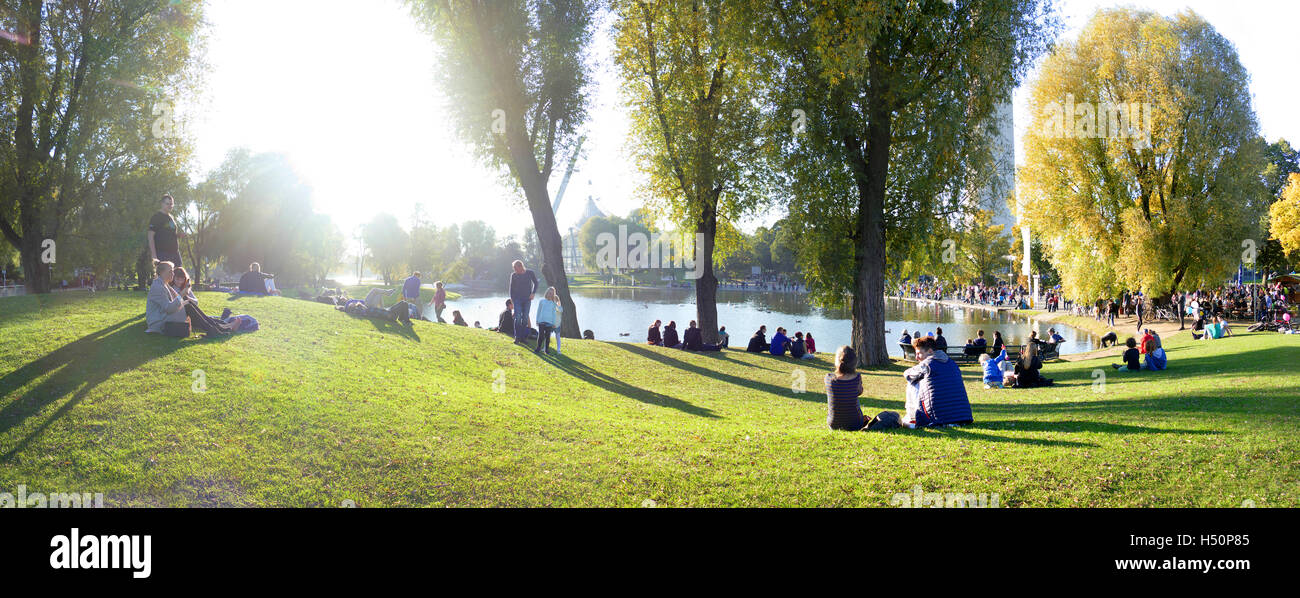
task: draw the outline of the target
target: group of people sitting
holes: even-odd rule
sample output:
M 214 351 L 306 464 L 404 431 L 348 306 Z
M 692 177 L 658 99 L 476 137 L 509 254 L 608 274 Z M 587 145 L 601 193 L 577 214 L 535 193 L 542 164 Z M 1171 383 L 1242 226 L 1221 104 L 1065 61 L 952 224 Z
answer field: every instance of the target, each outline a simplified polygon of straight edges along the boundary
M 1207 340 L 1218 339 L 1232 336 L 1232 332 L 1229 324 L 1227 320 L 1220 316 L 1215 316 L 1203 315 L 1194 322 L 1192 330 L 1192 336 L 1194 340 Z
M 1160 337 L 1154 330 L 1146 328 L 1140 342 L 1131 337 L 1127 338 L 1125 342 L 1126 349 L 1122 355 L 1123 364 L 1112 364 L 1112 367 L 1122 372 L 1135 372 L 1143 369 L 1155 371 L 1165 370 L 1167 366 L 1167 357 L 1162 345 Z
M 397 293 L 399 289 L 372 288 L 362 300 L 340 297 L 333 299 L 337 309 L 353 315 L 396 321 L 409 325 L 412 319 L 423 319 L 434 322 L 445 323 L 442 314 L 446 307 L 446 292 L 444 283 L 438 280 L 434 284 L 434 295 L 428 303 L 422 306 L 420 301 L 421 274 L 418 270 L 402 282 L 400 299 L 390 306 L 384 307 L 384 297 Z M 458 310 L 452 311 L 454 325 L 468 326 Z
M 798 359 L 814 359 L 816 351 L 815 340 L 811 333 L 806 333 L 796 331 L 793 337 L 787 336 L 785 328 L 779 326 L 770 343 L 766 340 L 766 326 L 762 325 L 751 338 L 747 347 L 747 352 L 756 353 L 766 352 L 778 356 L 784 356 L 788 350 L 791 357 Z
M 649 345 L 693 351 L 719 351 L 729 346 L 729 336 L 725 326 L 720 327 L 718 334 L 718 343 L 714 344 L 703 342 L 703 335 L 695 320 L 689 321 L 688 327 L 680 337 L 677 328 L 676 321 L 669 321 L 667 325 L 663 325 L 662 320 L 657 319 L 648 327 L 647 341 Z M 663 327 L 662 334 L 659 328 Z
M 835 371 L 826 375 L 825 382 L 828 403 L 827 424 L 832 430 L 873 430 L 900 427 L 910 428 L 961 425 L 973 422 L 973 414 L 958 365 L 943 351 L 937 350 L 934 337 L 922 337 L 913 341 L 919 362 L 902 374 L 907 383 L 905 394 L 905 407 L 902 415 L 885 410 L 869 420 L 863 415 L 858 398 L 864 391 L 861 374 L 856 371 L 857 355 L 851 347 L 843 346 L 836 352 Z
M 206 337 L 226 336 L 236 332 L 253 331 L 259 328 L 257 320 L 247 315 L 232 315 L 230 308 L 225 308 L 220 318 L 210 317 L 200 309 L 198 300 L 193 292 L 191 279 L 183 267 L 178 267 L 169 261 L 161 261 L 154 259 L 153 264 L 155 275 L 147 295 L 145 315 L 146 319 L 146 332 L 187 339 L 196 330 L 203 332 Z

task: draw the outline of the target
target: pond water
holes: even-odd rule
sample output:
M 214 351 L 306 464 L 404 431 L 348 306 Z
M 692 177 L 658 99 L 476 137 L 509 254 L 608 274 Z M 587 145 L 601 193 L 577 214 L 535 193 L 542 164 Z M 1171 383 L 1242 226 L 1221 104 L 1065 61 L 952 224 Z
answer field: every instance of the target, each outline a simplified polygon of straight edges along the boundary
M 819 352 L 830 352 L 849 341 L 852 329 L 848 309 L 826 309 L 809 305 L 806 294 L 789 292 L 718 290 L 719 323 L 731 334 L 731 346 L 743 348 L 760 325 L 767 325 L 769 341 L 777 326 L 784 326 L 792 337 L 796 330 L 814 334 Z M 1041 338 L 1046 338 L 1047 329 L 1053 327 L 1066 339 L 1060 349 L 1062 354 L 1090 351 L 1098 346 L 1099 339 L 1090 333 L 1058 325 L 1036 325 L 1005 312 L 997 313 L 976 309 L 927 305 L 890 298 L 886 302 L 886 345 L 891 356 L 901 356 L 901 349 L 896 341 L 904 329 L 926 333 L 941 327 L 950 345 L 960 345 L 982 328 L 991 344 L 994 330 L 1000 331 L 1008 344 L 1023 344 L 1035 327 Z M 694 291 L 689 289 L 643 288 L 587 289 L 574 287 L 572 291 L 581 329 L 591 329 L 598 340 L 633 342 L 644 342 L 647 329 L 654 320 L 676 321 L 680 333 L 695 316 Z M 463 297 L 449 303 L 443 318 L 451 321 L 450 310 L 459 310 L 470 325 L 477 319 L 484 328 L 495 326 L 507 295 L 503 293 L 459 290 Z

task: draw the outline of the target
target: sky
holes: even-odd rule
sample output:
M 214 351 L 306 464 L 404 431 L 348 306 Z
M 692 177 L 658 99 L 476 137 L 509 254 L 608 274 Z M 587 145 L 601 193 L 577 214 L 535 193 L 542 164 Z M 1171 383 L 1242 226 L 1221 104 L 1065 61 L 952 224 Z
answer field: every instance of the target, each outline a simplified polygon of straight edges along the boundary
M 469 147 L 456 136 L 444 107 L 447 101 L 434 82 L 435 61 L 432 43 L 398 0 L 209 0 L 206 17 L 209 24 L 206 60 L 210 69 L 198 95 L 178 101 L 197 150 L 196 179 L 219 165 L 228 150 L 237 147 L 286 153 L 300 176 L 312 186 L 317 210 L 331 215 L 346 235 L 379 211 L 406 218 L 418 202 L 438 226 L 478 219 L 491 224 L 500 237 L 519 234 L 532 223 L 528 210 L 496 172 L 475 160 Z M 1147 0 L 1122 4 L 1171 15 L 1187 7 L 1195 10 L 1236 46 L 1241 62 L 1251 74 L 1251 88 L 1262 134 L 1271 142 L 1281 137 L 1300 142 L 1300 78 L 1294 64 L 1300 45 L 1291 30 L 1300 19 L 1300 3 L 1293 0 Z M 603 25 L 591 50 L 596 74 L 583 152 L 556 217 L 563 230 L 575 223 L 590 195 L 604 212 L 625 215 L 640 205 L 635 192 L 639 175 L 627 152 L 627 123 L 610 54 L 613 45 Z M 1063 37 L 1075 38 L 1093 11 L 1117 3 L 1091 0 L 1065 0 L 1057 3 L 1066 26 Z M 1028 112 L 1024 85 L 1014 93 L 1017 156 Z M 745 230 L 776 220 L 781 214 L 774 212 L 741 224 Z M 553 196 L 563 173 L 559 168 L 550 183 Z

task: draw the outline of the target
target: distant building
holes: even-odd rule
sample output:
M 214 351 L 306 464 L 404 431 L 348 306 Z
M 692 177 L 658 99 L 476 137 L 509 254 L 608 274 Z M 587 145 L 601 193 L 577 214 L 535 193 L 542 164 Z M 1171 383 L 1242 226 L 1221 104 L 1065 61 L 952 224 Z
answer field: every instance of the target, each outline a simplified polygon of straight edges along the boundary
M 589 196 L 581 214 L 575 223 L 570 226 L 567 234 L 562 237 L 562 251 L 565 273 L 580 274 L 589 272 L 584 262 L 579 238 L 581 229 L 586 222 L 596 217 L 606 217 L 605 213 L 597 207 L 593 197 Z

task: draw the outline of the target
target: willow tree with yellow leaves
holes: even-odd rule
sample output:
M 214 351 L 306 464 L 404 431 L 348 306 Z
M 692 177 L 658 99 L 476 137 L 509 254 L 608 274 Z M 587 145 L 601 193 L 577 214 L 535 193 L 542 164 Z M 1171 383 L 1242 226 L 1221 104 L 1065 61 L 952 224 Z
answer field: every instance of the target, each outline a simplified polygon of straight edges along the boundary
M 622 75 L 623 91 L 630 108 L 633 147 L 646 182 L 644 190 L 649 204 L 686 230 L 693 230 L 697 240 L 693 249 L 700 278 L 695 280 L 697 318 L 705 343 L 716 343 L 718 327 L 714 265 L 719 239 L 726 250 L 738 243 L 733 223 L 765 203 L 764 183 L 770 180 L 760 148 L 764 128 L 763 105 L 757 101 L 761 77 L 752 59 L 755 51 L 750 12 L 759 2 L 732 0 L 613 0 L 616 42 L 615 59 Z
M 1045 61 L 1030 90 L 1031 121 L 1024 137 L 1025 164 L 1017 171 L 1025 220 L 1061 276 L 1065 296 L 1089 302 L 1127 288 L 1165 297 L 1178 289 L 1219 284 L 1243 261 L 1249 262 L 1254 233 L 1270 198 L 1260 176 L 1266 163 L 1248 86 L 1248 75 L 1231 43 L 1190 10 L 1170 17 L 1130 8 L 1097 11 L 1076 40 L 1061 43 Z

